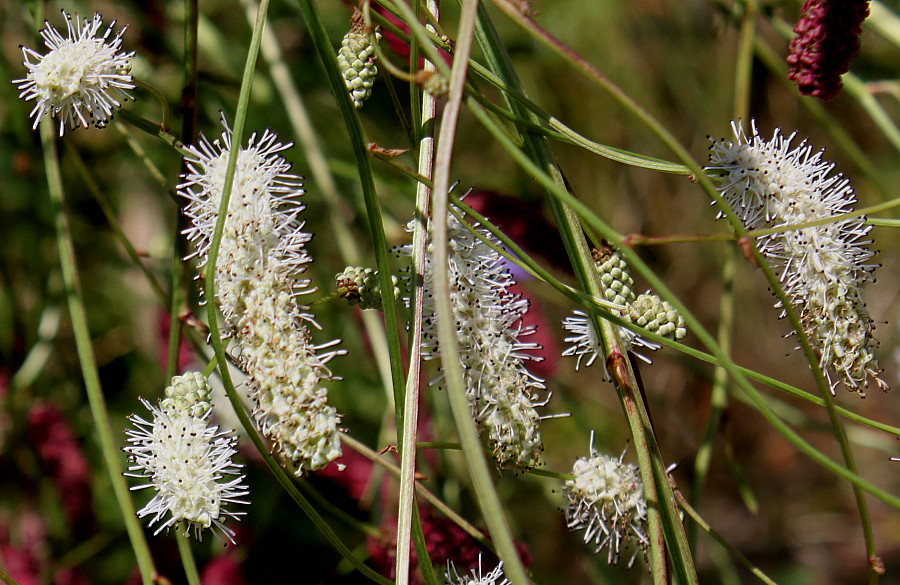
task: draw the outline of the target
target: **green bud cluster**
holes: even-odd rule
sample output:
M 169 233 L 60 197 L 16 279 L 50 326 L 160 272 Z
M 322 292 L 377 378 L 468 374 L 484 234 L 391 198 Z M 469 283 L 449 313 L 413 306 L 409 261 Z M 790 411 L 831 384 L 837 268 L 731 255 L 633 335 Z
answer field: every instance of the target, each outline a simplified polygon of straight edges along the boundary
M 611 246 L 605 245 L 600 249 L 594 249 L 593 254 L 595 266 L 600 276 L 603 292 L 607 301 L 622 305 L 628 305 L 636 299 L 633 291 L 634 281 L 629 272 L 628 266 L 624 259 Z
M 335 277 L 336 285 L 339 290 L 346 289 L 341 295 L 352 305 L 358 305 L 362 309 L 382 309 L 382 298 L 378 272 L 372 268 L 354 267 L 347 267 Z M 400 291 L 397 285 L 399 280 L 396 276 L 392 276 L 393 292 L 395 298 L 400 296 Z
M 165 397 L 161 402 L 162 410 L 172 412 L 184 412 L 198 418 L 204 416 L 210 408 L 211 394 L 211 388 L 206 377 L 201 372 L 189 372 L 183 375 L 173 377 L 170 385 L 165 390 Z
M 362 108 L 363 104 L 371 95 L 371 90 L 378 72 L 376 64 L 375 48 L 364 29 L 354 28 L 344 36 L 337 58 L 339 66 L 347 88 L 354 104 L 357 109 Z M 381 35 L 376 33 L 376 40 L 380 39 Z
M 684 320 L 669 302 L 652 293 L 645 293 L 638 296 L 635 301 L 628 306 L 625 316 L 633 323 L 661 336 L 677 341 L 683 339 L 687 333 Z
M 628 266 L 623 257 L 608 243 L 604 242 L 602 246 L 592 252 L 595 266 L 598 271 L 606 300 L 626 306 L 621 315 L 634 324 L 666 338 L 678 341 L 684 338 L 687 332 L 684 320 L 672 305 L 655 294 L 649 292 L 636 296 L 633 291 L 634 281 L 630 274 Z

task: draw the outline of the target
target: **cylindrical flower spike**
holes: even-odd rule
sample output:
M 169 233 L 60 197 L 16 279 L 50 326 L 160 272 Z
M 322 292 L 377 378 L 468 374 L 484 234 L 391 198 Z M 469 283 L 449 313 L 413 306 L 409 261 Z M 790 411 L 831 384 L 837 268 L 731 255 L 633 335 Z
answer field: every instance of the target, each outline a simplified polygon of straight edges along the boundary
M 152 488 L 156 493 L 147 505 L 137 512 L 138 517 L 152 516 L 149 525 L 159 523 L 155 534 L 176 525 L 186 536 L 192 533 L 200 541 L 204 529 L 216 530 L 233 543 L 234 531 L 223 524 L 226 517 L 237 518 L 245 513 L 229 511 L 226 507 L 232 504 L 249 504 L 242 498 L 249 494 L 238 465 L 232 459 L 236 452 L 237 438 L 210 425 L 208 420 L 211 410 L 209 401 L 210 389 L 205 378 L 198 372 L 172 378 L 172 385 L 166 389 L 166 397 L 157 408 L 141 399 L 152 415 L 151 422 L 133 414 L 128 418 L 136 427 L 125 431 L 130 445 L 124 448 L 131 464 L 126 475 L 149 480 L 146 484 L 131 489 Z
M 584 530 L 584 542 L 596 544 L 596 553 L 604 548 L 608 549 L 608 563 L 617 563 L 622 552 L 630 548 L 634 551 L 629 562 L 631 567 L 638 552 L 645 550 L 650 545 L 647 536 L 647 506 L 639 473 L 636 465 L 623 463 L 622 456 L 616 458 L 598 454 L 593 450 L 593 432 L 591 438 L 590 457 L 580 458 L 574 464 L 572 473 L 574 478 L 566 481 L 564 489 L 568 502 L 565 511 L 568 528 L 573 531 Z
M 131 60 L 136 53 L 121 51 L 122 37 L 127 27 L 123 28 L 113 37 L 114 20 L 101 35 L 102 17 L 98 14 L 85 21 L 78 14 L 74 18 L 63 10 L 68 32 L 65 37 L 46 21 L 41 34 L 48 52 L 44 56 L 26 47 L 22 47 L 28 72 L 25 78 L 12 81 L 21 90 L 20 97 L 26 100 L 37 99 L 36 104 L 30 114 L 34 119 L 33 129 L 46 114 L 59 119 L 59 135 L 63 136 L 66 125 L 73 129 L 77 127 L 105 126 L 122 104 L 133 97 L 127 91 L 135 88 L 131 74 Z
M 339 341 L 314 345 L 308 326 L 319 328 L 298 297 L 313 290 L 303 275 L 310 260 L 304 244 L 311 239 L 298 216 L 305 206 L 297 200 L 302 193 L 301 178 L 289 173 L 290 164 L 279 154 L 291 145 L 279 143 L 275 134 L 267 131 L 260 137 L 253 133 L 246 148 L 240 149 L 215 275 L 217 302 L 225 318 L 229 333 L 241 343 L 240 362 L 249 377 L 248 385 L 257 407 L 254 413 L 264 435 L 273 443 L 276 452 L 297 476 L 320 468 L 341 455 L 338 413 L 327 403 L 327 391 L 322 384 L 334 378 L 325 363 L 343 351 L 329 349 Z M 185 210 L 193 224 L 185 232 L 196 246 L 201 266 L 205 263 L 222 196 L 228 155 L 231 148 L 231 132 L 223 118 L 225 129 L 220 139 L 211 143 L 203 137 L 198 146 L 188 147 L 187 165 L 189 170 L 178 192 L 189 200 Z
M 686 336 L 685 321 L 671 304 L 658 296 L 648 292 L 638 296 L 627 308 L 627 316 L 629 321 L 654 333 L 666 338 L 679 341 Z
M 469 230 L 475 230 L 486 240 L 501 245 L 489 231 L 478 225 L 468 227 L 450 213 L 448 227 L 450 247 L 449 262 L 451 289 L 451 305 L 455 314 L 457 335 L 466 388 L 473 417 L 480 428 L 487 434 L 498 465 L 529 468 L 539 465 L 542 443 L 538 425 L 540 418 L 535 408 L 547 402 L 543 381 L 529 372 L 524 364 L 535 357 L 525 352 L 539 348 L 536 344 L 524 342 L 520 339 L 533 333 L 533 329 L 522 325 L 522 318 L 530 304 L 508 290 L 515 283 L 503 257 Z M 424 359 L 438 359 L 440 355 L 432 294 L 433 271 L 430 260 L 426 260 L 424 285 L 425 289 L 425 308 L 422 351 Z M 400 251 L 409 255 L 412 248 L 405 246 Z
M 790 44 L 790 53 L 786 60 L 790 67 L 788 78 L 798 84 L 801 94 L 816 97 L 824 101 L 834 98 L 842 88 L 841 75 L 848 71 L 852 60 L 857 56 L 860 48 L 861 25 L 868 15 L 868 0 L 805 0 L 801 16 L 794 28 L 795 35 Z
M 604 242 L 602 246 L 592 251 L 595 267 L 600 275 L 606 300 L 621 305 L 628 305 L 636 299 L 633 291 L 634 281 L 630 274 L 630 270 L 624 258 L 610 245 Z
M 889 385 L 878 377 L 881 372 L 874 354 L 879 343 L 874 337 L 874 324 L 861 297 L 862 285 L 872 279 L 877 265 L 870 262 L 875 253 L 868 248 L 870 227 L 863 216 L 837 220 L 840 215 L 852 211 L 856 198 L 847 180 L 840 174 L 832 174 L 835 164 L 822 160 L 822 151 L 814 152 L 805 140 L 793 149 L 791 145 L 796 133 L 784 138 L 777 129 L 770 141 L 760 137 L 753 122 L 748 136 L 739 122 L 733 122 L 734 142 L 723 139 L 711 143 L 709 172 L 721 178 L 720 191 L 747 229 L 782 228 L 757 240 L 759 249 L 780 279 L 786 294 L 798 313 L 804 330 L 820 357 L 820 365 L 827 375 L 834 372 L 839 378 L 832 383 L 832 393 L 839 382 L 863 396 L 870 379 L 885 391 Z M 791 226 L 830 219 L 835 220 L 813 227 L 796 229 Z

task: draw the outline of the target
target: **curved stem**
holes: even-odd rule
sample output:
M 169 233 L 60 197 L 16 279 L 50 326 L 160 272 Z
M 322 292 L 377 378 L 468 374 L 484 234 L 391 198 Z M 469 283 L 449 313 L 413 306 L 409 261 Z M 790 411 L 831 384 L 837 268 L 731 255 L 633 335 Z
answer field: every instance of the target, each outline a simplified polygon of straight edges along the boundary
M 463 0 L 455 55 L 449 82 L 450 88 L 440 127 L 436 157 L 432 206 L 433 228 L 432 236 L 433 248 L 432 261 L 435 307 L 442 366 L 453 416 L 460 438 L 477 499 L 506 571 L 506 575 L 513 585 L 526 585 L 529 580 L 519 557 L 487 464 L 478 436 L 465 390 L 457 341 L 454 316 L 450 303 L 450 288 L 448 264 L 448 241 L 447 220 L 451 162 L 457 122 L 463 98 L 465 80 L 479 0 Z
M 63 185 L 58 162 L 55 137 L 51 124 L 40 124 L 40 131 L 44 152 L 44 160 L 51 203 L 53 210 L 57 244 L 69 311 L 80 365 L 98 440 L 116 500 L 119 506 L 126 529 L 133 548 L 144 585 L 152 585 L 156 571 L 142 528 L 137 519 L 134 506 L 120 464 L 121 456 L 112 435 L 109 415 L 101 386 L 86 313 L 83 303 L 77 265 L 68 217 L 65 208 Z

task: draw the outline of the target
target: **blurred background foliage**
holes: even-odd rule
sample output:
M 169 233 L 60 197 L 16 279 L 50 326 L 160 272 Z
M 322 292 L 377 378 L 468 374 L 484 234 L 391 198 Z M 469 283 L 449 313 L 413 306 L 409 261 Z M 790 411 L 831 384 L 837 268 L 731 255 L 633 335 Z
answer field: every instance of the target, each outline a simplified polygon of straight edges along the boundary
M 173 133 L 181 129 L 177 106 L 182 86 L 183 4 L 173 1 L 65 3 L 0 1 L 0 93 L 0 391 L 0 565 L 34 567 L 35 583 L 135 583 L 133 561 L 96 444 L 65 306 L 39 140 L 11 81 L 25 75 L 19 45 L 39 48 L 34 15 L 63 27 L 60 11 L 97 12 L 128 26 L 124 47 L 138 52 L 133 74 L 159 88 L 173 109 Z M 159 140 L 118 121 L 103 131 L 78 129 L 59 143 L 85 301 L 104 389 L 119 437 L 140 396 L 156 400 L 163 389 L 168 316 L 146 281 L 124 252 L 89 185 L 94 181 L 145 264 L 164 284 L 169 282 L 175 245 L 179 156 Z M 710 136 L 729 136 L 733 109 L 737 28 L 743 4 L 726 0 L 533 0 L 536 21 L 594 64 L 653 114 L 702 162 Z M 700 509 L 711 526 L 781 584 L 865 583 L 866 562 L 857 513 L 848 486 L 797 453 L 750 408 L 732 397 L 717 438 L 714 461 Z M 797 130 L 850 178 L 863 207 L 897 196 L 898 150 L 848 91 L 826 105 L 799 96 L 784 74 L 787 39 L 776 26 L 797 19 L 799 1 L 760 2 L 757 35 L 780 56 L 776 70 L 754 59 L 750 108 L 763 136 Z M 205 583 L 362 583 L 245 451 L 253 504 L 239 530 L 239 546 L 225 548 L 213 538 L 197 548 Z M 689 179 L 622 166 L 566 144 L 553 147 L 574 193 L 621 233 L 661 236 L 728 233 L 700 190 Z M 559 321 L 574 307 L 547 285 L 526 283 L 535 305 L 547 358 L 540 368 L 553 395 L 545 414 L 571 412 L 573 416 L 543 422 L 546 469 L 567 473 L 576 457 L 587 455 L 590 429 L 598 450 L 615 455 L 627 449 L 628 432 L 614 389 L 599 379 L 599 364 L 575 373 L 573 359 L 557 357 L 564 345 Z M 582 134 L 606 145 L 672 160 L 664 147 L 605 94 L 488 5 L 532 101 Z M 526 176 L 469 114 L 462 114 L 454 168 L 463 188 L 483 189 L 487 215 L 566 282 L 572 280 L 538 185 Z M 640 583 L 648 580 L 643 566 L 610 568 L 564 526 L 560 480 L 505 473 L 496 478 L 516 535 L 528 550 L 537 583 Z M 273 2 L 269 19 L 352 215 L 349 221 L 363 257 L 374 264 L 346 132 L 295 3 Z M 690 485 L 693 461 L 709 415 L 712 367 L 663 349 L 642 372 L 662 451 L 682 489 Z M 341 336 L 350 355 L 332 364 L 343 380 L 332 385 L 331 398 L 352 435 L 377 450 L 393 444 L 386 397 L 356 310 L 334 302 L 316 311 L 326 339 Z M 198 130 L 217 137 L 219 110 L 233 118 L 251 27 L 237 1 L 201 1 Z M 780 320 L 762 275 L 741 260 L 736 276 L 735 362 L 812 392 L 809 370 Z M 721 268 L 732 242 L 643 245 L 638 252 L 711 330 L 715 330 L 722 287 Z M 898 387 L 900 261 L 897 231 L 876 226 L 873 233 L 883 266 L 865 295 L 878 328 L 885 379 Z M 898 24 L 881 13 L 879 27 L 868 21 L 853 72 L 894 121 L 900 116 Z M 408 117 L 408 85 L 382 74 L 361 114 L 369 139 L 386 148 L 411 148 L 397 109 Z M 393 517 L 393 485 L 349 490 L 353 462 L 342 479 L 331 472 L 310 481 L 329 502 L 376 530 Z M 310 279 L 324 294 L 343 265 L 331 239 L 326 207 L 314 181 L 306 180 L 307 230 L 314 234 Z M 457 452 L 428 451 L 420 462 L 428 487 L 479 526 L 477 510 L 465 489 L 463 459 Z M 900 463 L 889 462 L 897 438 L 848 423 L 862 475 L 892 493 L 900 492 Z M 412 217 L 414 185 L 391 167 L 374 164 L 389 239 L 396 245 L 407 241 L 402 225 Z M 283 140 L 295 140 L 278 92 L 261 64 L 255 81 L 247 129 L 273 128 Z M 839 458 L 822 409 L 770 391 L 781 414 L 817 447 Z M 871 498 L 877 548 L 888 570 L 881 583 L 900 583 L 900 513 Z M 753 578 L 701 535 L 697 559 L 702 583 L 751 583 Z M 839 388 L 838 403 L 873 419 L 900 425 L 897 396 L 871 391 L 865 401 Z M 427 440 L 454 440 L 445 395 L 430 392 L 422 431 Z M 172 535 L 150 538 L 161 572 L 174 583 L 183 582 Z M 336 0 L 321 0 L 321 8 L 336 50 L 349 25 L 350 7 Z M 360 555 L 374 554 L 361 529 L 323 512 Z M 139 89 L 129 111 L 159 121 L 159 103 Z M 306 154 L 297 146 L 285 153 L 298 174 L 309 176 Z M 162 185 L 132 150 L 139 147 L 165 180 Z M 456 2 L 444 5 L 446 30 L 455 30 Z M 66 497 L 87 485 L 89 495 L 72 508 Z M 47 454 L 46 435 L 61 441 L 56 459 Z M 896 20 L 900 1 L 881 3 Z M 82 456 L 89 473 L 72 473 Z M 184 357 L 205 366 L 202 356 Z

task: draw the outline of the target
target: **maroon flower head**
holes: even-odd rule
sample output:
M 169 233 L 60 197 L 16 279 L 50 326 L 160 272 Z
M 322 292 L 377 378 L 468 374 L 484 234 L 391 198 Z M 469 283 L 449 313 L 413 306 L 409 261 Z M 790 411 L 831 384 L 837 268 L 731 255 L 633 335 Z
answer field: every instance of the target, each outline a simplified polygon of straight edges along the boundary
M 800 18 L 794 28 L 795 35 L 790 44 L 790 53 L 786 60 L 790 67 L 788 78 L 799 85 L 801 94 L 816 97 L 826 102 L 836 96 L 842 88 L 841 75 L 849 70 L 850 63 L 858 54 L 860 47 L 861 24 L 868 15 L 868 0 L 805 0 Z

